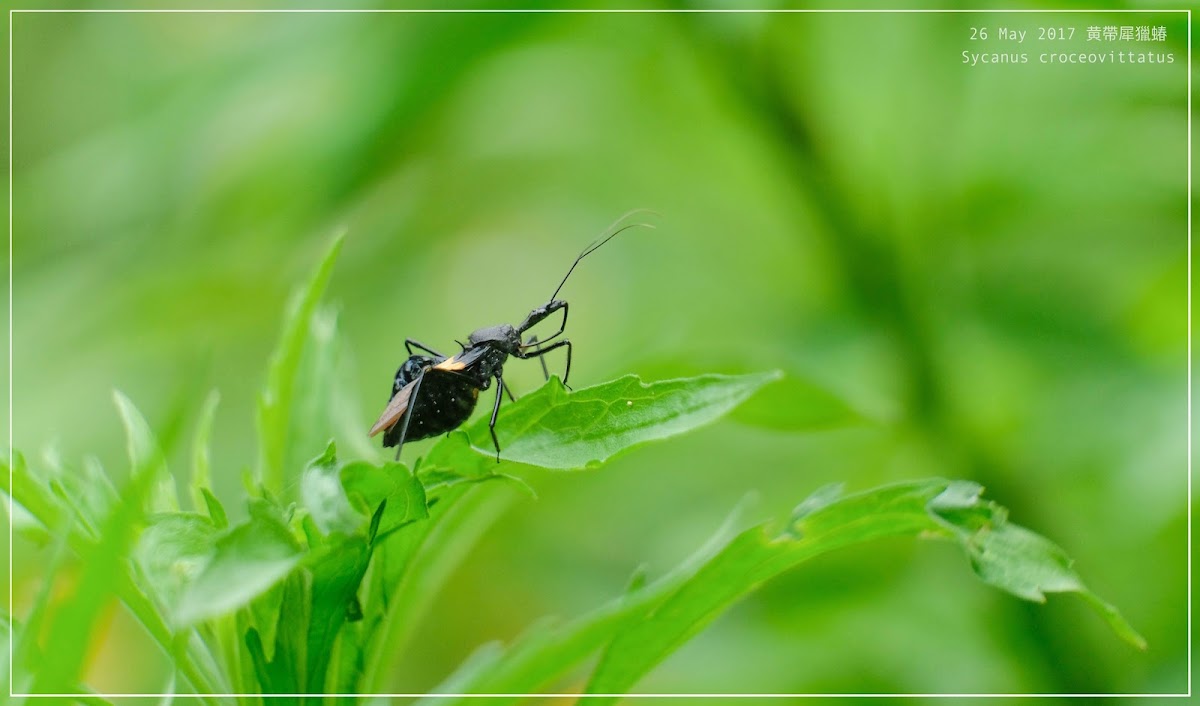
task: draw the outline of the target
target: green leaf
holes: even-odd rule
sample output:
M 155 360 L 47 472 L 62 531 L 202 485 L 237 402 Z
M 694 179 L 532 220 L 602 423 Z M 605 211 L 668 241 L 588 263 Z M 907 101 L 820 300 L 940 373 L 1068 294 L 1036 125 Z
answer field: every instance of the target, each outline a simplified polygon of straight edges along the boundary
M 546 624 L 530 631 L 504 650 L 489 645 L 471 659 L 446 684 L 457 693 L 531 693 L 574 670 L 598 649 L 604 650 L 585 691 L 594 694 L 615 694 L 628 692 L 640 678 L 738 600 L 768 580 L 826 552 L 885 537 L 930 537 L 958 541 L 984 580 L 1028 599 L 1050 590 L 1077 592 L 1107 619 L 1121 637 L 1138 646 L 1145 644 L 1112 607 L 1087 591 L 1069 569 L 1060 549 L 1030 531 L 1008 524 L 1005 509 L 980 498 L 977 484 L 934 479 L 892 485 L 840 498 L 835 487 L 823 488 L 801 504 L 781 529 L 765 524 L 746 529 L 727 541 L 717 541 L 670 575 L 631 590 L 597 611 L 566 625 Z M 588 703 L 614 701 L 605 696 L 588 699 Z M 515 700 L 499 698 L 497 704 Z
M 362 461 L 352 462 L 338 468 L 335 445 L 331 442 L 324 454 L 308 464 L 301 481 L 302 500 L 320 531 L 326 535 L 334 532 L 363 534 L 368 522 L 380 507 L 384 508 L 375 532 L 385 534 L 406 523 L 428 517 L 424 487 L 403 464 L 386 463 L 381 466 Z
M 871 421 L 839 396 L 797 371 L 788 370 L 777 383 L 769 385 L 731 413 L 731 418 L 743 424 L 780 431 L 807 432 L 867 424 Z M 764 350 L 748 357 L 742 353 L 733 354 L 719 351 L 691 351 L 686 354 L 637 360 L 632 363 L 634 370 L 649 376 L 693 376 L 715 371 L 733 374 L 746 373 L 782 360 L 779 351 Z
M 222 530 L 228 528 L 228 522 L 227 515 L 222 504 L 208 488 L 201 488 L 200 491 L 209 517 L 217 528 Z
M 183 625 L 230 612 L 244 605 L 287 575 L 301 558 L 301 550 L 285 525 L 269 517 L 263 512 L 252 517 L 248 522 L 233 528 L 217 539 L 212 557 L 182 595 L 175 613 L 177 621 Z
M 6 462 L 0 464 L 0 482 L 7 493 L 55 536 L 66 539 L 74 554 L 90 561 L 92 557 L 104 556 L 96 539 L 83 532 L 81 527 L 72 518 L 69 510 L 47 488 L 40 478 L 29 471 L 22 454 L 13 451 L 14 466 L 10 469 Z M 114 571 L 112 566 L 124 566 L 120 562 L 103 568 L 105 577 L 115 580 L 115 593 L 163 650 L 172 655 L 178 669 L 192 687 L 200 693 L 217 693 L 222 689 L 216 678 L 186 652 L 178 651 L 170 631 L 150 600 L 134 583 L 125 570 Z M 133 476 L 105 521 L 111 524 L 115 515 L 124 512 L 131 527 L 139 519 L 150 474 L 147 469 L 135 469 Z M 104 591 L 102 581 L 92 591 L 81 593 L 80 598 L 99 596 Z M 138 499 L 137 507 L 129 504 L 135 495 Z M 214 705 L 214 700 L 204 696 L 203 701 Z M 78 629 L 86 632 L 86 626 L 82 622 Z M 9 485 L 10 473 L 13 483 Z
M 369 564 L 371 549 L 364 536 L 346 537 L 334 545 L 328 546 L 314 556 L 308 564 L 313 576 L 311 618 L 307 639 L 307 689 L 311 694 L 325 691 L 325 680 L 333 645 L 339 631 L 346 621 L 350 607 L 357 604 L 357 592 Z
M 336 446 L 331 441 L 323 454 L 309 462 L 301 477 L 300 491 L 301 499 L 320 531 L 326 535 L 336 532 L 350 534 L 361 528 L 365 522 L 365 517 L 355 511 L 347 498 L 337 471 Z
M 23 454 L 13 451 L 13 462 L 11 468 L 5 459 L 0 477 L 0 483 L 5 493 L 25 511 L 25 516 L 34 519 L 54 535 L 66 536 L 70 529 L 70 511 L 61 497 L 56 496 L 42 479 L 31 473 Z M 14 511 L 14 521 L 18 515 Z
M 4 646 L 8 653 L 0 667 L 7 677 L 0 681 L 0 686 L 7 685 L 12 692 L 28 692 L 43 660 L 38 640 L 51 609 L 54 590 L 59 583 L 67 558 L 67 543 L 65 537 L 59 537 L 47 561 L 43 564 L 44 570 L 40 587 L 35 596 L 23 622 L 14 622 L 8 612 L 3 613 L 9 634 Z
M 220 396 L 218 390 L 212 390 L 206 398 L 201 411 L 193 440 L 192 461 L 192 470 L 190 488 L 193 507 L 196 511 L 207 509 L 211 506 L 203 491 L 211 488 L 209 449 L 209 442 L 216 411 Z
M 821 387 L 803 378 L 787 375 L 777 383 L 769 385 L 734 411 L 730 416 L 736 421 L 753 426 L 781 431 L 806 432 L 864 424 L 868 421 L 841 398 Z
M 379 466 L 363 462 L 351 462 L 340 468 L 341 484 L 354 508 L 363 516 L 370 517 L 381 504 L 387 501 L 376 533 L 385 535 L 403 524 L 429 517 L 425 489 L 420 481 L 402 464 L 389 462 Z
M 269 657 L 270 649 L 265 649 L 257 628 L 250 628 L 246 634 L 246 644 L 250 650 L 255 669 L 265 693 L 279 693 L 294 694 L 302 691 L 306 682 L 307 638 L 311 617 L 312 575 L 305 571 L 294 571 L 268 592 L 268 596 L 278 596 L 277 602 L 272 598 L 273 610 L 269 613 L 273 620 L 275 633 L 273 657 Z M 272 699 L 284 703 L 299 703 L 296 699 Z
M 318 443 L 335 435 L 334 415 L 340 333 L 337 308 L 329 305 L 319 305 L 311 315 L 305 340 L 296 372 L 289 424 L 289 439 L 284 458 L 284 469 L 299 468 L 319 449 Z M 361 427 L 356 430 L 361 439 Z
M 136 469 L 145 469 L 152 481 L 152 486 L 149 498 L 151 511 L 160 512 L 170 512 L 179 510 L 178 495 L 174 479 L 167 468 L 165 457 L 157 440 L 145 418 L 128 398 L 118 391 L 114 391 L 113 396 L 126 432 L 128 453 L 132 467 Z
M 645 384 L 634 375 L 576 391 L 567 391 L 557 378 L 502 410 L 496 426 L 504 460 L 558 470 L 592 468 L 627 448 L 646 442 L 671 437 L 713 422 L 769 383 L 781 378 L 779 372 L 736 376 L 710 375 Z M 459 432 L 434 447 L 425 461 L 429 466 L 462 470 Z M 486 417 L 476 420 L 467 431 L 474 451 L 494 458 Z
M 269 363 L 266 385 L 259 398 L 258 411 L 258 424 L 260 448 L 258 478 L 262 485 L 272 492 L 280 493 L 284 486 L 284 465 L 290 442 L 290 425 L 299 366 L 312 323 L 312 318 L 329 280 L 343 241 L 343 234 L 338 234 L 307 284 L 294 293 L 278 343 Z
M 211 521 L 201 515 L 186 513 L 172 513 L 152 517 L 138 539 L 134 556 L 150 589 L 161 606 L 171 609 L 178 604 L 187 589 L 197 578 L 211 559 L 214 552 L 218 533 Z
M 129 602 L 145 597 L 127 589 L 128 577 L 122 568 L 132 549 L 136 528 L 141 522 L 146 499 L 154 489 L 161 488 L 161 475 L 165 471 L 157 445 L 144 421 L 127 399 L 115 392 L 118 406 L 126 423 L 132 466 L 130 479 L 121 495 L 121 502 L 113 507 L 101 525 L 98 541 L 83 555 L 79 583 L 88 590 L 77 591 L 60 606 L 49 625 L 39 672 L 35 677 L 32 692 L 63 693 L 76 691 L 89 641 L 79 636 L 91 635 L 104 607 L 112 597 L 120 595 Z M 66 526 L 64 534 L 70 536 L 72 529 Z
M 1089 590 L 1071 567 L 1073 562 L 1060 547 L 1043 537 L 1025 528 L 1006 522 L 1006 511 L 995 503 L 981 500 L 982 488 L 974 483 L 956 483 L 930 503 L 930 511 L 952 530 L 969 557 L 973 570 L 983 581 L 1024 599 L 1040 603 L 1045 601 L 1045 593 L 1077 593 L 1099 614 L 1122 639 L 1140 649 L 1147 649 L 1146 641 L 1123 617 L 1116 608 Z M 992 522 L 982 523 L 980 517 L 987 517 Z
M 278 583 L 252 600 L 244 614 L 248 623 L 258 634 L 265 655 L 268 660 L 274 660 L 275 649 L 284 593 L 284 583 Z
M 614 600 L 587 615 L 565 624 L 547 620 L 526 631 L 510 646 L 501 650 L 493 643 L 480 648 L 449 678 L 435 689 L 433 693 L 489 693 L 510 694 L 533 693 L 567 673 L 608 643 L 622 627 L 632 624 L 692 576 L 733 538 L 744 523 L 742 519 L 747 501 L 743 500 L 711 538 L 677 568 L 653 582 L 633 587 Z M 464 699 L 426 698 L 419 703 L 430 706 Z M 519 697 L 489 699 L 494 704 L 517 703 Z M 642 582 L 636 578 L 631 584 Z
M 440 492 L 436 504 L 430 505 L 430 519 L 405 525 L 379 542 L 375 549 L 375 564 L 372 568 L 370 600 L 363 605 L 366 610 L 365 623 L 379 622 L 366 653 L 360 691 L 365 694 L 386 690 L 388 683 L 388 667 L 404 650 L 450 572 L 459 565 L 469 550 L 508 505 L 514 496 L 510 493 L 487 493 L 480 484 L 457 484 Z
M 1061 549 L 1026 529 L 1007 524 L 1006 511 L 993 503 L 981 500 L 978 484 L 932 480 L 887 486 L 830 502 L 827 493 L 780 533 L 771 532 L 766 524 L 742 533 L 689 580 L 638 621 L 624 627 L 606 649 L 586 689 L 590 693 L 623 693 L 634 685 L 637 680 L 736 601 L 762 583 L 815 556 L 839 548 L 887 536 L 942 536 L 957 540 L 971 558 L 973 567 L 985 581 L 1023 598 L 1039 600 L 1042 591 L 1075 591 L 1093 604 L 1097 600 L 1068 569 Z M 1110 612 L 1101 611 L 1121 636 L 1140 648 L 1145 642 L 1118 616 L 1114 624 Z

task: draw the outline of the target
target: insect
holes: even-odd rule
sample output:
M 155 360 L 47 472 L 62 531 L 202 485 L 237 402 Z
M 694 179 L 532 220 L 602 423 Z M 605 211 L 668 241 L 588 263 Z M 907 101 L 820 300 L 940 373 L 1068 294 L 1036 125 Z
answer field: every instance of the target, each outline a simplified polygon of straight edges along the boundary
M 514 399 L 503 379 L 503 367 L 509 357 L 541 360 L 544 374 L 549 378 L 544 355 L 561 348 L 566 348 L 566 364 L 562 382 L 566 385 L 571 367 L 572 345 L 568 338 L 558 338 L 565 333 L 569 304 L 556 298 L 580 261 L 624 231 L 639 226 L 653 228 L 649 223 L 633 223 L 617 228 L 632 212 L 621 217 L 599 238 L 584 248 L 572 264 L 547 303 L 532 310 L 518 326 L 503 324 L 478 329 L 471 333 L 459 353 L 447 357 L 415 339 L 406 339 L 405 346 L 409 356 L 396 371 L 388 404 L 368 433 L 371 437 L 383 431 L 383 447 L 395 447 L 398 461 L 404 442 L 423 439 L 455 429 L 468 419 L 476 407 L 480 392 L 489 389 L 494 379 L 497 389 L 489 423 L 489 429 L 499 462 L 501 449 L 495 430 L 502 394 Z M 539 341 L 535 334 L 522 342 L 525 333 L 560 310 L 563 314 L 558 331 Z

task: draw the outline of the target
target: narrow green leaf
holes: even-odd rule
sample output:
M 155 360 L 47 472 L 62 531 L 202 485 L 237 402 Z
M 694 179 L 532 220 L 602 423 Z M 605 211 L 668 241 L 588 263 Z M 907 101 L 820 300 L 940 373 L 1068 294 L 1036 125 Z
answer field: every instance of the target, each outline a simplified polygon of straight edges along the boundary
M 275 650 L 284 593 L 284 583 L 277 583 L 253 599 L 245 611 L 245 617 L 249 625 L 255 629 L 259 636 L 261 645 L 267 660 L 274 660 Z
M 1090 603 L 1112 608 L 1087 591 L 1068 567 L 1069 562 L 1058 547 L 1026 529 L 1008 524 L 1003 508 L 982 499 L 977 484 L 931 480 L 887 486 L 829 502 L 826 494 L 781 533 L 772 533 L 766 525 L 743 532 L 698 572 L 640 620 L 624 627 L 606 649 L 586 689 L 590 693 L 624 693 L 648 671 L 736 601 L 762 583 L 815 556 L 839 548 L 887 536 L 947 536 L 961 543 L 977 573 L 987 582 L 1025 599 L 1040 600 L 1043 591 L 1071 591 L 1079 593 Z M 1101 611 L 1120 635 L 1140 647 L 1145 643 L 1115 612 Z
M 128 575 L 114 567 L 122 567 L 132 548 L 136 527 L 142 522 L 145 500 L 160 479 L 161 461 L 153 452 L 156 447 L 145 423 L 127 401 L 117 393 L 118 405 L 126 422 L 133 465 L 129 482 L 122 493 L 120 504 L 114 506 L 102 524 L 98 542 L 83 556 L 79 584 L 88 588 L 75 593 L 60 606 L 50 623 L 39 671 L 35 677 L 32 691 L 39 693 L 66 693 L 76 691 L 89 643 L 79 635 L 93 635 L 94 626 L 107 602 L 124 591 Z M 68 536 L 71 528 L 65 528 Z
M 312 596 L 311 619 L 307 640 L 307 691 L 311 693 L 323 693 L 332 648 L 339 631 L 346 621 L 350 606 L 357 603 L 356 596 L 370 560 L 371 549 L 364 536 L 354 536 L 345 538 L 319 552 L 306 563 L 312 574 Z
M 286 469 L 301 468 L 319 448 L 319 441 L 333 437 L 335 433 L 334 414 L 340 334 L 339 330 L 338 311 L 334 306 L 321 304 L 312 313 L 295 376 L 288 431 L 288 441 L 283 461 Z
M 247 522 L 232 529 L 217 539 L 212 557 L 182 595 L 176 613 L 177 622 L 184 625 L 230 612 L 242 606 L 286 576 L 301 558 L 301 550 L 286 526 L 261 513 Z
M 747 502 L 744 498 L 709 540 L 674 570 L 654 581 L 628 591 L 609 603 L 576 620 L 565 624 L 547 620 L 529 629 L 510 646 L 500 651 L 492 644 L 480 648 L 448 679 L 435 689 L 433 693 L 494 693 L 509 694 L 534 693 L 561 677 L 611 641 L 620 629 L 638 620 L 691 577 L 727 544 L 744 524 L 743 517 Z M 424 699 L 420 703 L 426 706 L 465 700 L 444 698 Z M 502 697 L 489 701 L 498 705 L 519 702 L 518 697 Z
M 245 633 L 245 644 L 251 657 L 258 680 L 263 693 L 295 693 L 291 687 L 294 681 L 287 665 L 279 661 L 270 658 L 266 655 L 261 637 L 256 629 L 252 628 Z
M 73 522 L 70 510 L 61 505 L 38 476 L 31 473 L 22 455 L 14 450 L 11 489 L 9 485 L 10 471 L 7 462 L 0 462 L 0 481 L 5 491 L 55 536 L 66 539 L 72 551 L 79 557 L 90 558 L 98 555 L 97 542 Z M 113 571 L 113 566 L 108 566 L 106 574 L 115 580 L 115 593 L 165 653 L 172 655 L 177 667 L 193 689 L 200 693 L 219 693 L 222 689 L 218 679 L 186 652 L 177 652 L 172 634 L 148 597 L 139 590 L 125 570 Z M 111 514 L 121 512 L 136 487 L 142 491 L 139 502 L 144 501 L 145 485 L 149 483 L 147 469 L 136 469 L 128 486 L 122 491 L 120 503 L 116 504 Z M 128 519 L 135 523 L 141 513 L 140 504 Z M 204 703 L 215 704 L 214 698 L 202 697 Z
M 584 389 L 568 392 L 557 378 L 503 410 L 496 427 L 505 460 L 551 469 L 568 470 L 594 467 L 627 448 L 650 441 L 668 438 L 715 421 L 767 384 L 780 378 L 779 372 L 737 376 L 715 375 L 647 383 L 632 375 Z M 461 470 L 460 454 L 456 452 L 456 433 L 433 448 L 426 461 L 429 466 Z M 473 423 L 467 432 L 476 453 L 494 457 L 486 416 Z
M 179 509 L 178 495 L 175 482 L 166 465 L 166 460 L 159 444 L 148 423 L 130 400 L 120 392 L 114 390 L 113 396 L 126 432 L 128 453 L 132 467 L 136 469 L 146 469 L 152 481 L 149 509 L 154 512 L 173 512 Z
M 57 497 L 50 491 L 45 482 L 31 473 L 23 455 L 14 451 L 12 467 L 5 461 L 0 473 L 0 484 L 7 495 L 53 535 L 66 536 L 70 529 L 70 512 L 61 498 Z M 13 518 L 18 515 L 14 511 Z
M 210 505 L 203 491 L 211 488 L 209 445 L 213 423 L 220 396 L 218 390 L 212 390 L 206 398 L 201 410 L 193 439 L 192 460 L 192 471 L 190 485 L 190 490 L 193 507 L 198 512 L 208 509 Z
M 208 488 L 201 488 L 200 491 L 209 517 L 217 529 L 226 529 L 228 525 L 227 515 L 222 504 Z
M 90 456 L 85 458 L 81 469 L 59 466 L 53 474 L 45 479 L 52 493 L 60 499 L 72 515 L 77 528 L 92 538 L 97 538 L 100 526 L 111 511 L 119 502 L 119 495 L 104 472 L 98 460 Z
M 429 519 L 404 526 L 378 543 L 375 549 L 375 565 L 372 569 L 370 600 L 363 603 L 367 613 L 363 622 L 380 621 L 367 650 L 360 691 L 365 694 L 387 690 L 388 666 L 402 654 L 428 607 L 452 570 L 458 566 L 470 548 L 509 504 L 514 496 L 510 493 L 487 493 L 477 484 L 464 484 L 445 489 L 431 506 Z
M 1096 607 L 1120 635 L 1139 647 L 1143 642 L 1112 607 L 1085 590 L 1073 574 L 1067 575 L 1061 550 L 1027 530 L 1008 524 L 1004 508 L 981 499 L 976 484 L 935 479 L 891 485 L 840 498 L 836 487 L 825 487 L 800 504 L 782 530 L 764 524 L 742 531 L 730 540 L 712 542 L 692 560 L 662 579 L 634 587 L 613 602 L 571 624 L 542 624 L 502 650 L 490 645 L 479 652 L 438 690 L 462 693 L 532 693 L 569 673 L 601 647 L 604 651 L 587 686 L 587 693 L 626 693 L 650 669 L 710 623 L 719 614 L 762 583 L 820 554 L 879 538 L 897 536 L 954 539 L 962 545 L 982 578 L 1017 595 L 1031 598 L 1051 590 L 1075 591 Z M 515 699 L 499 698 L 497 704 L 512 703 Z M 612 701 L 605 696 L 587 701 Z
M 293 397 L 295 393 L 297 373 L 314 314 L 330 278 L 343 241 L 343 234 L 339 233 L 333 240 L 326 254 L 306 285 L 294 293 L 278 343 L 269 363 L 266 385 L 260 396 L 258 408 L 258 424 L 260 448 L 260 457 L 257 476 L 262 485 L 272 492 L 280 493 L 284 486 L 284 461 L 288 449 Z
M 289 680 L 287 685 L 288 693 L 298 693 L 304 691 L 307 680 L 307 657 L 308 631 L 312 621 L 311 609 L 312 583 L 312 574 L 305 571 L 296 571 L 291 573 L 283 583 L 283 591 L 276 640 L 276 659 L 283 661 L 287 665 Z
M 6 611 L 4 615 L 10 634 L 5 643 L 6 654 L 2 663 L 6 678 L 0 681 L 0 688 L 7 684 L 11 692 L 28 692 L 43 660 L 38 640 L 50 610 L 56 582 L 61 574 L 67 559 L 67 542 L 65 537 L 59 537 L 50 554 L 50 559 L 45 565 L 41 585 L 23 622 L 17 624 Z M 10 665 L 13 671 L 9 673 Z

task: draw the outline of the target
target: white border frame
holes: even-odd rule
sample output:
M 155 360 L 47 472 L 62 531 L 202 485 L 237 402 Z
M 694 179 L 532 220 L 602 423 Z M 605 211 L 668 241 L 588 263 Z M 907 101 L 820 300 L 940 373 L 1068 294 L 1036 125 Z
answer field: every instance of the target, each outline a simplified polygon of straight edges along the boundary
M 13 633 L 8 634 L 8 697 L 28 699 L 70 699 L 88 695 L 103 699 L 236 699 L 256 696 L 265 699 L 340 698 L 388 698 L 479 699 L 502 698 L 579 699 L 617 698 L 640 699 L 689 699 L 743 698 L 749 699 L 826 698 L 968 698 L 991 699 L 1036 698 L 1189 698 L 1192 694 L 1192 10 L 1077 10 L 1033 10 L 1029 7 L 1018 10 L 732 10 L 728 8 L 699 8 L 686 10 L 590 10 L 586 8 L 548 8 L 544 10 L 518 10 L 514 8 L 482 8 L 475 10 L 374 10 L 370 8 L 348 8 L 344 10 L 325 10 L 321 8 L 270 8 L 262 10 L 208 10 L 115 8 L 20 10 L 8 10 L 8 488 L 13 484 L 12 386 L 12 154 L 12 22 L 14 14 L 430 14 L 850 14 L 1162 14 L 1188 13 L 1188 131 L 1187 138 L 1188 302 L 1188 418 L 1188 505 L 1187 535 L 1188 557 L 1187 692 L 1180 694 L 948 694 L 591 694 L 186 694 L 33 694 L 13 693 Z M 13 616 L 13 524 L 10 510 L 8 521 L 8 614 Z

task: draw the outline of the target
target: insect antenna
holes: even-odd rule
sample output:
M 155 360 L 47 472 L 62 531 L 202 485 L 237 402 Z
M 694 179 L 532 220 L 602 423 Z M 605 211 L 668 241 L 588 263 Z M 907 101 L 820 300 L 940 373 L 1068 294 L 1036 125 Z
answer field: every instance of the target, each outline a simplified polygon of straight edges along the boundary
M 660 215 L 653 211 L 648 209 L 635 209 L 624 214 L 605 229 L 604 234 L 588 245 L 583 250 L 570 267 L 562 280 L 548 301 L 553 301 L 561 290 L 579 262 L 622 232 L 637 227 L 643 227 L 655 229 L 655 225 L 644 222 L 638 222 L 625 225 L 618 228 L 617 226 L 632 215 L 642 213 Z

